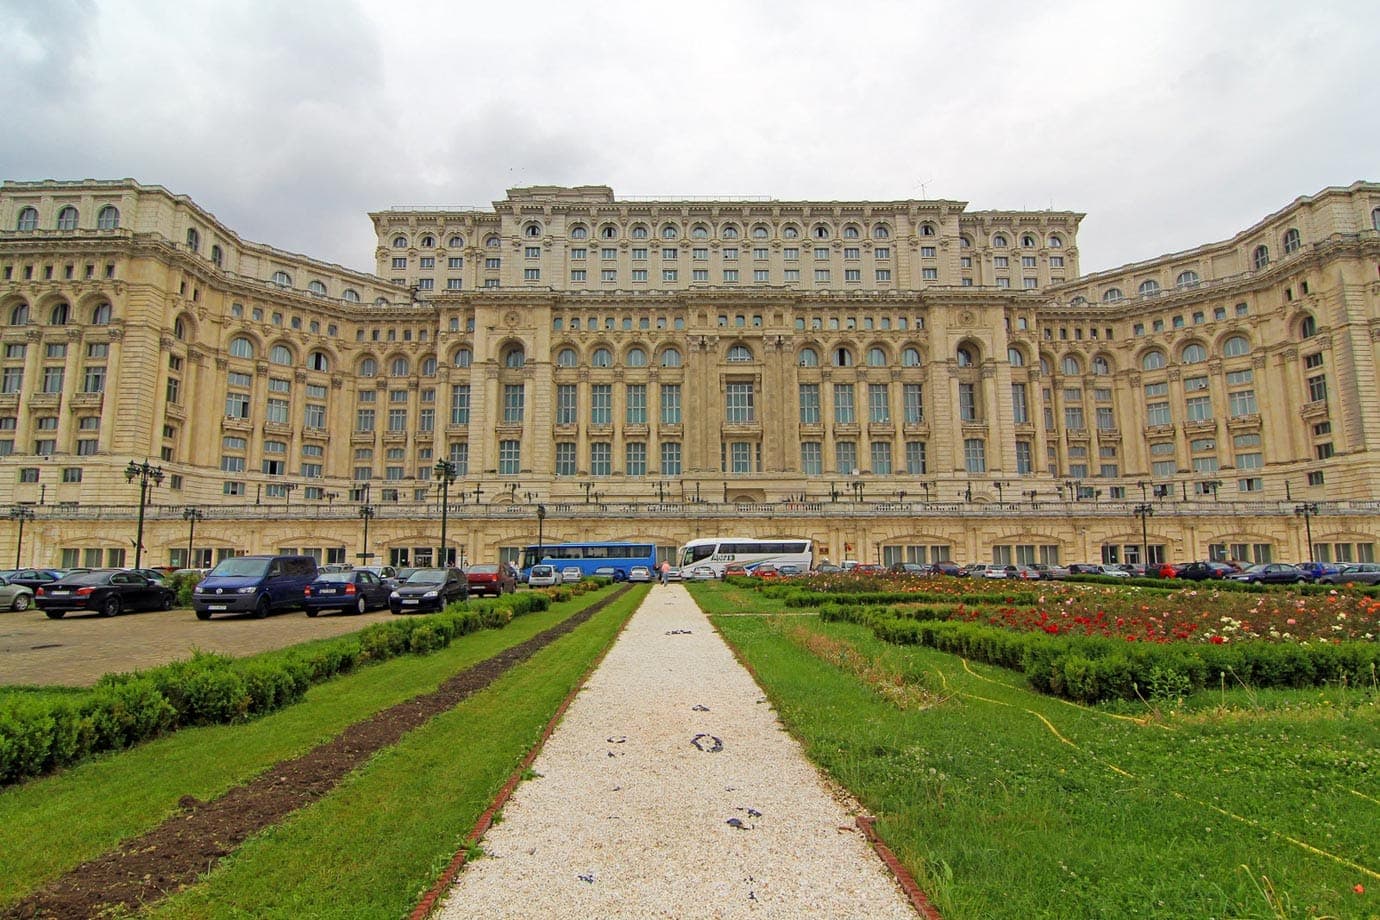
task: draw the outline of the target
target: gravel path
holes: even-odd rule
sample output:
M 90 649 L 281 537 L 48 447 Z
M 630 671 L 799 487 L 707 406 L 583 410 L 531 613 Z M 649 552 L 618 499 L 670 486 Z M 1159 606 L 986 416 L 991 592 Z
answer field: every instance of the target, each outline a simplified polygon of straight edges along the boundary
M 854 824 L 855 811 L 824 783 L 780 724 L 756 683 L 736 660 L 683 587 L 655 587 L 567 713 L 533 765 L 537 777 L 520 785 L 482 844 L 487 855 L 468 864 L 436 916 L 539 918 L 911 918 L 917 915 Z

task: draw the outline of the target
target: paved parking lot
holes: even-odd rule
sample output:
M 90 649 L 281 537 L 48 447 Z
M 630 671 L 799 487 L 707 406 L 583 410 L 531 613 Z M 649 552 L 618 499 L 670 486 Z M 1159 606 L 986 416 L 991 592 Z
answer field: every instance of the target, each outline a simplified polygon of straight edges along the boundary
M 298 611 L 276 614 L 262 620 L 247 616 L 219 616 L 200 622 L 190 608 L 165 612 L 127 613 L 114 618 L 71 613 L 55 621 L 34 608 L 23 612 L 0 612 L 0 686 L 17 684 L 87 686 L 106 673 L 144 669 L 191 656 L 195 650 L 244 655 L 356 631 L 371 623 L 392 618 L 387 609 L 356 616 L 325 613 L 313 619 Z

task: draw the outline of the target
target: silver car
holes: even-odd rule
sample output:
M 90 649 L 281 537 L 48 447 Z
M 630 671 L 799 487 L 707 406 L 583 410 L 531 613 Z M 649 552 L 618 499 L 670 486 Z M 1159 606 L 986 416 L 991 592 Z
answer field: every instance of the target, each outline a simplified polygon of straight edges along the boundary
M 1324 575 L 1317 580 L 1319 584 L 1362 584 L 1371 585 L 1380 584 L 1380 563 L 1361 563 L 1345 565 L 1338 573 Z
M 0 577 L 0 609 L 7 609 L 17 611 L 24 611 L 33 605 L 34 590 L 26 585 L 12 584 L 5 577 Z

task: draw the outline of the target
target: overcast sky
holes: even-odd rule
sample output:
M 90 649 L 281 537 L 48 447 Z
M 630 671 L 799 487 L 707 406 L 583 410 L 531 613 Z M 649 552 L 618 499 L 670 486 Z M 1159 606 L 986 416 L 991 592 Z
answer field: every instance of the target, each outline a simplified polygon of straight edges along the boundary
M 544 2 L 462 4 L 447 0 L 223 0 L 0 0 L 0 72 L 6 127 L 0 134 L 0 179 L 132 178 L 192 197 L 245 238 L 372 272 L 375 240 L 366 212 L 396 205 L 487 205 L 515 185 L 607 184 L 620 196 L 763 195 L 787 200 L 954 198 L 977 208 L 1077 210 L 1087 214 L 1079 238 L 1085 273 L 1228 237 L 1303 194 L 1380 176 L 1380 121 L 1375 112 L 1380 3 L 1366 2 L 920 2 Z

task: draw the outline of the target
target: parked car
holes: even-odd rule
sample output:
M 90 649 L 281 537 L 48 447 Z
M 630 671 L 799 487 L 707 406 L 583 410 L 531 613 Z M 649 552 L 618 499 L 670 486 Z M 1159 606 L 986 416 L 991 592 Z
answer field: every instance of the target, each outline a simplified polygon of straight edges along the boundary
M 778 574 L 783 578 L 799 577 L 808 573 L 802 566 L 794 564 L 783 564 L 778 567 Z
M 682 581 L 682 572 L 679 566 L 671 566 L 667 571 L 666 576 L 668 581 Z
M 24 585 L 10 582 L 7 578 L 0 576 L 0 609 L 6 609 L 16 611 L 22 611 L 28 609 L 33 603 L 35 590 Z
M 582 570 L 577 566 L 571 566 L 563 567 L 560 572 L 561 582 L 564 584 L 569 583 L 573 583 L 581 581 L 583 576 Z
M 208 620 L 214 613 L 233 612 L 254 612 L 260 619 L 275 611 L 296 609 L 302 606 L 305 588 L 316 579 L 318 572 L 315 559 L 309 556 L 295 555 L 248 555 L 225 558 L 195 587 L 192 597 L 197 619 Z
M 683 580 L 692 581 L 702 581 L 715 580 L 717 577 L 713 567 L 706 565 L 693 566 L 682 574 Z
M 649 567 L 638 565 L 630 568 L 628 574 L 628 582 L 649 582 L 653 579 Z
M 108 617 L 114 616 L 126 610 L 171 610 L 175 603 L 175 593 L 161 584 L 138 573 L 115 569 L 108 569 L 74 574 L 48 583 L 35 590 L 35 601 L 50 619 L 62 618 L 68 611 L 94 611 Z
M 362 570 L 371 572 L 382 582 L 392 587 L 396 587 L 400 582 L 399 570 L 390 565 L 367 565 L 355 567 L 355 570 Z
M 1251 566 L 1243 572 L 1228 576 L 1233 580 L 1249 583 L 1270 584 L 1306 583 L 1314 581 L 1313 576 L 1297 566 L 1281 563 L 1266 563 Z
M 1343 566 L 1339 572 L 1325 575 L 1317 579 L 1318 583 L 1327 584 L 1365 584 L 1369 585 L 1380 584 L 1380 564 L 1374 563 L 1357 563 Z
M 1184 564 L 1176 570 L 1175 577 L 1181 579 L 1199 581 L 1214 579 L 1223 579 L 1238 572 L 1235 568 L 1225 563 L 1205 561 Z
M 850 570 L 851 574 L 862 575 L 872 575 L 883 574 L 885 570 L 881 565 L 868 563 L 859 563 Z
M 964 567 L 964 574 L 968 577 L 985 577 L 986 571 L 990 568 L 992 568 L 992 564 L 980 563 L 973 563 Z
M 1095 566 L 1097 571 L 1091 574 L 1098 574 L 1106 576 L 1121 578 L 1127 578 L 1131 577 L 1131 572 L 1119 567 L 1104 564 Z
M 1063 566 L 1056 564 L 1034 563 L 1031 567 L 1037 571 L 1041 580 L 1061 580 L 1069 575 L 1069 569 Z
M 161 569 L 143 567 L 145 568 L 129 568 L 124 570 L 142 575 L 147 578 L 160 584 L 164 582 L 168 576 L 168 572 Z
M 1315 580 L 1328 575 L 1334 575 L 1340 572 L 1341 566 L 1337 564 L 1321 562 L 1308 561 L 1295 564 L 1297 567 L 1312 576 Z
M 554 566 L 546 564 L 536 564 L 530 567 L 527 582 L 531 588 L 556 586 L 562 583 L 561 576 Z
M 780 577 L 779 569 L 775 564 L 767 563 L 762 563 L 755 568 L 752 573 L 756 577 L 766 579 L 776 579 Z
M 952 577 L 961 577 L 964 573 L 963 569 L 954 562 L 946 560 L 942 560 L 931 564 L 930 567 L 934 574 Z
M 318 566 L 318 574 L 323 573 L 338 573 L 352 571 L 353 565 L 346 563 L 329 563 Z
M 814 568 L 814 574 L 835 574 L 845 571 L 842 567 L 829 562 L 823 562 Z
M 65 571 L 52 569 L 21 568 L 7 571 L 2 573 L 11 584 L 18 584 L 34 589 L 57 580 L 69 573 Z
M 1098 575 L 1103 574 L 1101 564 L 1079 563 L 1071 563 L 1068 567 L 1068 572 L 1072 575 Z
M 988 579 L 1005 579 L 1009 577 L 1016 578 L 1016 566 L 1012 565 L 1001 566 L 1003 565 L 990 564 L 992 565 L 985 565 L 980 571 L 980 577 Z
M 308 617 L 316 617 L 320 612 L 330 610 L 349 611 L 362 614 L 369 610 L 387 607 L 392 588 L 372 572 L 364 569 L 319 573 L 317 578 L 304 589 L 303 606 Z
M 906 562 L 898 562 L 890 565 L 887 570 L 889 574 L 905 576 L 912 576 L 921 577 L 930 574 L 930 570 L 928 566 L 920 563 Z
M 729 563 L 724 567 L 723 578 L 734 576 L 747 576 L 751 573 L 742 565 L 737 563 Z
M 498 564 L 473 564 L 465 571 L 469 594 L 487 594 L 495 596 L 514 592 L 516 588 L 516 577 L 511 567 L 504 563 Z
M 392 591 L 389 598 L 389 605 L 392 613 L 438 611 L 442 610 L 452 602 L 463 601 L 468 598 L 468 585 L 465 573 L 454 567 L 441 568 L 418 568 L 406 580 Z

